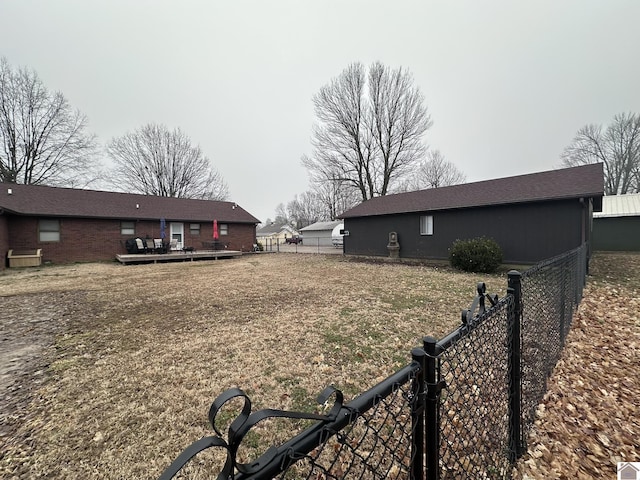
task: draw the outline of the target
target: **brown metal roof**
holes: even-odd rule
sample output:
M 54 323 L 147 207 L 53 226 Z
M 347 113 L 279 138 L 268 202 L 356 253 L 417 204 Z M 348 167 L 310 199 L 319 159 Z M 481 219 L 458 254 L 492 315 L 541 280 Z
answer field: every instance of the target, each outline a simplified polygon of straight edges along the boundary
M 168 221 L 211 221 L 215 219 L 221 222 L 238 223 L 259 223 L 259 220 L 233 202 L 186 199 L 101 191 L 16 184 L 0 183 L 0 209 L 17 215 L 64 217 L 135 219 L 157 219 L 164 218 Z
M 345 218 L 464 208 L 576 198 L 594 198 L 594 210 L 601 210 L 604 182 L 603 165 L 598 163 L 537 173 L 464 184 L 377 197 L 366 201 L 342 214 L 339 218 Z

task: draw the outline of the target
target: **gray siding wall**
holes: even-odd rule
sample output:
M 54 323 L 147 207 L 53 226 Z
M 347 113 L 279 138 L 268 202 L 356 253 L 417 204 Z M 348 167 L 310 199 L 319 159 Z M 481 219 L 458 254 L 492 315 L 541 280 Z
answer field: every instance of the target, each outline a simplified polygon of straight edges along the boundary
M 594 218 L 593 223 L 593 250 L 610 251 L 640 251 L 640 217 L 607 217 L 605 218 Z
M 345 254 L 379 256 L 388 256 L 388 234 L 392 231 L 397 232 L 400 245 L 400 256 L 406 258 L 448 259 L 448 248 L 457 239 L 465 239 L 483 236 L 492 238 L 498 242 L 503 251 L 505 263 L 534 263 L 574 248 L 589 239 L 589 204 L 574 200 L 430 212 L 354 218 L 345 219 L 345 228 L 351 234 L 343 240 Z M 420 235 L 420 215 L 433 215 L 433 235 L 427 236 Z
M 306 231 L 302 232 L 303 240 L 303 245 L 308 246 L 332 246 L 332 238 L 331 236 L 332 230 L 316 230 L 312 231 Z

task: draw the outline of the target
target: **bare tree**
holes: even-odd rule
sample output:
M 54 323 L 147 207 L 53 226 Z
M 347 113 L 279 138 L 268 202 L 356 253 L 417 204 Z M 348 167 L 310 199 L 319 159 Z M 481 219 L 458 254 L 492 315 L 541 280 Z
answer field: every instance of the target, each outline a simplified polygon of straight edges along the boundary
M 448 186 L 464 183 L 466 180 L 466 175 L 459 170 L 454 164 L 446 160 L 439 150 L 428 151 L 426 160 L 421 163 L 414 178 L 416 179 L 416 186 L 415 190 Z
M 178 128 L 170 132 L 165 125 L 148 124 L 133 132 L 112 140 L 107 147 L 107 153 L 116 165 L 113 177 L 116 186 L 127 191 L 160 196 L 201 199 L 224 200 L 228 197 L 228 188 L 221 175 L 211 164 L 208 158 L 204 156 L 199 146 L 192 146 L 190 138 Z
M 286 223 L 297 229 L 305 227 L 318 221 L 335 220 L 339 214 L 356 205 L 359 201 L 359 197 L 356 191 L 351 188 L 345 188 L 337 184 L 317 184 L 312 189 L 297 195 L 285 206 L 281 202 L 276 209 L 276 223 Z
M 96 147 L 95 136 L 85 133 L 88 119 L 78 111 L 73 111 L 63 94 L 59 92 L 49 92 L 35 72 L 25 69 L 13 70 L 4 57 L 0 62 L 0 181 L 11 183 L 77 186 L 89 184 L 92 179 L 89 173 Z
M 336 220 L 338 216 L 342 213 L 358 204 L 361 199 L 356 190 L 343 182 L 337 181 L 327 181 L 323 182 L 318 182 L 313 185 L 313 192 L 315 193 L 317 200 L 321 205 L 321 213 L 320 217 L 329 220 Z
M 287 209 L 290 220 L 293 226 L 297 229 L 303 228 L 322 219 L 322 206 L 316 194 L 311 191 L 303 192 L 300 196 L 295 195 L 293 200 L 287 204 Z
M 392 71 L 380 63 L 375 63 L 370 67 L 369 76 L 370 102 L 372 110 L 369 119 L 370 125 L 382 162 L 381 168 L 376 164 L 378 172 L 374 175 L 382 184 L 377 193 L 382 196 L 386 194 L 392 181 L 403 177 L 412 171 L 413 167 L 424 155 L 425 149 L 422 137 L 432 123 L 427 113 L 422 94 L 413 84 L 413 76 L 400 68 Z
M 605 194 L 612 195 L 640 192 L 640 115 L 631 113 L 617 114 L 610 125 L 604 131 L 601 125 L 587 125 L 580 129 L 570 145 L 563 151 L 562 160 L 563 165 L 568 167 L 600 162 L 604 163 L 605 183 Z
M 277 207 L 276 206 L 275 219 L 275 223 L 278 224 L 286 224 L 290 223 L 289 217 L 288 216 L 287 209 L 284 203 L 279 203 Z
M 365 69 L 359 62 L 348 66 L 339 76 L 323 87 L 313 99 L 317 118 L 312 137 L 313 156 L 303 156 L 302 163 L 309 170 L 312 180 L 321 183 L 329 181 L 347 185 L 358 191 L 362 200 L 387 194 L 392 186 L 408 174 L 424 154 L 423 135 L 432 124 L 419 89 L 413 85 L 413 79 L 410 73 L 402 69 L 392 70 L 379 63 L 375 63 L 369 68 L 368 85 L 365 79 Z

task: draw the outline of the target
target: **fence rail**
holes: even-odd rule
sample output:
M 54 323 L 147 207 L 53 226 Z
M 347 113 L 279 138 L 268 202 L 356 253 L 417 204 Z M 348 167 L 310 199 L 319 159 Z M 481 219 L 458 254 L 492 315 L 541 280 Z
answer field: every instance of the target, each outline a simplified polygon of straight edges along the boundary
M 161 480 L 172 479 L 194 455 L 213 447 L 223 450 L 224 464 L 219 470 L 217 479 L 387 479 L 510 479 L 514 461 L 526 450 L 526 439 L 535 418 L 535 410 L 546 390 L 546 382 L 560 356 L 573 314 L 581 299 L 587 271 L 587 244 L 537 265 L 522 274 L 516 271 L 509 272 L 507 295 L 502 299 L 486 293 L 485 285 L 480 283 L 470 309 L 462 311 L 462 324 L 440 340 L 426 336 L 421 347 L 412 349 L 412 362 L 345 405 L 340 391 L 329 386 L 318 398 L 321 405 L 333 400 L 326 415 L 263 409 L 251 413 L 251 403 L 244 393 L 236 389 L 225 392 L 214 401 L 208 417 L 217 435 L 199 440 L 186 449 L 161 476 Z M 237 457 L 242 441 L 254 426 L 268 418 L 303 419 L 312 422 L 310 426 L 280 445 L 272 446 L 256 459 L 242 464 Z M 225 434 L 219 430 L 215 418 L 227 403 L 240 397 L 241 408 Z

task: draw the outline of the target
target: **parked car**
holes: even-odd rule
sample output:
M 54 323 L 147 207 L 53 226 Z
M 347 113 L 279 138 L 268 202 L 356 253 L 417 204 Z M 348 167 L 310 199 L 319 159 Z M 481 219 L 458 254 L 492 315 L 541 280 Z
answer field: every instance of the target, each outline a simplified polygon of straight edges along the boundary
M 293 236 L 291 237 L 285 238 L 285 242 L 288 244 L 301 244 L 304 242 L 303 241 L 302 237 L 298 236 Z

